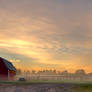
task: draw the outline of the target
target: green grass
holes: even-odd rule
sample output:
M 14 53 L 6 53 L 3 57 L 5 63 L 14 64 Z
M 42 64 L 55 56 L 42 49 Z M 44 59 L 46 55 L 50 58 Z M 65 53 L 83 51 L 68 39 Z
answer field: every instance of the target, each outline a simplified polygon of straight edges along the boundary
M 55 83 L 59 84 L 60 82 L 60 84 L 69 83 L 76 84 L 74 88 L 73 87 L 74 92 L 92 92 L 92 83 L 87 82 L 83 81 L 82 82 L 78 81 L 71 81 L 67 80 L 69 81 L 65 80 L 67 81 L 53 80 L 32 80 L 28 81 L 23 81 L 25 82 L 17 81 L 0 81 L 0 84 L 4 84 L 17 85 L 28 85 L 33 84 L 46 83 Z
M 0 81 L 0 84 L 31 84 L 35 83 L 33 84 L 42 83 L 61 83 L 59 84 L 64 83 L 68 83 L 81 84 L 89 84 L 89 82 L 83 81 L 79 82 L 81 81 L 76 81 L 62 80 L 31 80 L 29 81 Z
M 92 83 L 83 83 L 85 84 L 80 84 L 76 87 L 74 88 L 75 92 L 92 92 Z

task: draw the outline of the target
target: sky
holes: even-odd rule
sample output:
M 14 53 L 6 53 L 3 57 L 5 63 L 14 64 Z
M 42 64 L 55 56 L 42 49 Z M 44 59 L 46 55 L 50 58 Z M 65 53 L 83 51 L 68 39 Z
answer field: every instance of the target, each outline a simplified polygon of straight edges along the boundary
M 75 71 L 77 69 L 81 69 L 81 68 L 86 70 L 86 72 L 91 72 L 92 70 L 92 0 L 0 0 L 0 56 L 5 58 L 11 61 L 17 68 L 26 69 L 31 69 L 29 70 L 36 69 L 36 70 L 43 69 L 56 69 L 61 71 L 66 69 L 70 71 L 71 72 Z

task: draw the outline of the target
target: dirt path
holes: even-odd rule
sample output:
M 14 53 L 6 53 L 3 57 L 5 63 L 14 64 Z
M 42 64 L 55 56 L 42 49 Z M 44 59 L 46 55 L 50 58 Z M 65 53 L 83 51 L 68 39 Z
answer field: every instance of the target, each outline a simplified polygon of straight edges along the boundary
M 23 85 L 7 85 L 3 84 L 5 85 L 0 85 L 0 92 L 75 92 L 73 89 L 74 85 L 72 84 L 37 84 Z

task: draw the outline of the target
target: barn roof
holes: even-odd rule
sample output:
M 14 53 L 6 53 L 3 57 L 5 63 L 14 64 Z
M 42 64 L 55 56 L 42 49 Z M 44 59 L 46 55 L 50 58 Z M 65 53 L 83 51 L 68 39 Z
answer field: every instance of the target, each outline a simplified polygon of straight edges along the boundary
M 16 69 L 13 65 L 12 63 L 5 59 L 1 57 L 0 58 L 4 63 L 8 70 L 11 70 L 16 71 Z

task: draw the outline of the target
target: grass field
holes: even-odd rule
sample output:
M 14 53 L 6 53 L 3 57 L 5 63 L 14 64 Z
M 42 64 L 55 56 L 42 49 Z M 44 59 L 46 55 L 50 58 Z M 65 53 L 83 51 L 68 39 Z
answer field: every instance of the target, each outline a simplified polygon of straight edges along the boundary
M 92 84 L 88 83 L 84 83 L 86 84 L 79 84 L 75 89 L 75 91 L 80 92 L 92 92 Z
M 78 81 L 64 80 L 30 80 L 28 81 L 0 81 L 0 84 L 4 83 L 7 84 L 26 84 L 39 83 L 59 83 L 57 84 L 62 83 L 68 83 L 81 84 L 91 84 L 92 82 L 82 81 Z
M 30 92 L 28 91 L 27 90 L 28 88 L 30 91 L 31 92 L 92 92 L 92 83 L 81 81 L 83 82 L 77 81 L 58 81 L 48 80 L 50 81 L 44 80 L 46 81 L 40 80 L 33 80 L 29 81 L 25 81 L 23 82 L 17 81 L 0 81 L 0 85 L 4 85 L 2 86 L 0 86 L 0 89 L 4 88 L 8 88 L 9 91 L 7 91 L 8 92 L 14 92 L 9 90 L 14 90 L 12 89 L 16 90 L 20 90 L 18 89 L 22 90 L 22 89 L 26 91 L 22 91 L 24 92 Z M 6 92 L 6 91 L 0 91 L 1 92 Z M 20 92 L 18 91 L 13 91 L 16 92 Z M 34 89 L 33 90 L 33 91 L 30 90 Z M 47 91 L 50 90 L 52 91 Z M 23 89 L 24 88 L 26 89 Z

